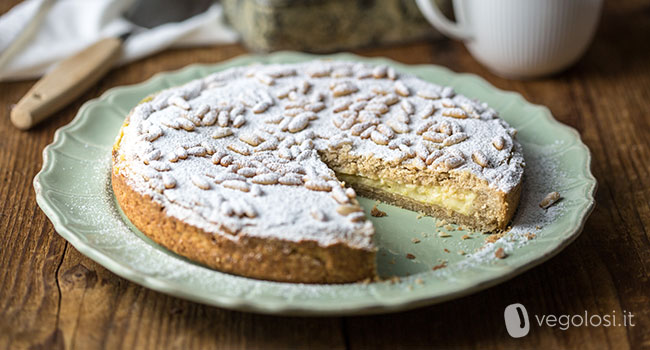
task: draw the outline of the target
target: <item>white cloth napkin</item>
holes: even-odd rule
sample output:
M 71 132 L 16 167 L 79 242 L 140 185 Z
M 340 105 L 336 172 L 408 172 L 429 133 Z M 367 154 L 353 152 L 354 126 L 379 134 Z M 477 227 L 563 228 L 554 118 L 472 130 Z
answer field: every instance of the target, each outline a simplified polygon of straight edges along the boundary
M 44 16 L 43 22 L 38 24 L 33 35 L 6 63 L 0 66 L 0 81 L 37 78 L 52 68 L 55 64 L 103 38 L 117 36 L 129 31 L 133 31 L 124 44 L 123 54 L 118 63 L 122 64 L 142 58 L 167 48 L 232 43 L 238 41 L 238 35 L 224 23 L 223 9 L 220 4 L 214 4 L 205 12 L 181 22 L 169 23 L 150 29 L 138 27 L 123 18 L 123 14 L 135 0 L 55 0 Z M 39 8 L 51 0 L 28 0 L 19 4 L 0 17 L 0 55 L 7 50 L 36 14 Z

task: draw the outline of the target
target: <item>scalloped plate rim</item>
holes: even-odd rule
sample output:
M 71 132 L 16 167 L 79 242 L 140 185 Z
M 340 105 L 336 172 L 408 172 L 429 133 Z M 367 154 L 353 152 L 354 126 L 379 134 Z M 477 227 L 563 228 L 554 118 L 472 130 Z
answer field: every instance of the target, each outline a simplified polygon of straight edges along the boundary
M 237 310 L 273 314 L 311 316 L 326 315 L 350 315 L 383 313 L 401 311 L 454 299 L 485 289 L 508 280 L 541 263 L 556 255 L 577 238 L 582 231 L 586 221 L 594 207 L 597 182 L 591 171 L 591 157 L 588 147 L 583 143 L 577 130 L 556 120 L 547 107 L 530 103 L 520 93 L 498 89 L 481 77 L 468 73 L 457 73 L 445 67 L 429 64 L 407 65 L 382 57 L 362 57 L 347 53 L 328 55 L 317 55 L 285 51 L 267 55 L 243 55 L 213 64 L 192 64 L 173 71 L 156 73 L 144 82 L 111 88 L 98 97 L 85 103 L 72 121 L 55 132 L 53 142 L 43 150 L 43 167 L 33 180 L 37 203 L 52 222 L 56 231 L 80 252 L 116 274 L 133 282 L 163 293 L 206 304 Z M 515 101 L 520 105 L 539 109 L 547 122 L 554 128 L 560 128 L 570 133 L 581 153 L 586 155 L 581 176 L 586 184 L 584 196 L 588 203 L 579 208 L 578 216 L 582 220 L 576 225 L 565 229 L 559 234 L 565 238 L 549 244 L 546 251 L 518 266 L 507 266 L 499 276 L 480 280 L 473 280 L 470 285 L 448 293 L 410 299 L 407 295 L 400 298 L 378 297 L 371 298 L 365 303 L 356 299 L 349 305 L 339 303 L 335 309 L 328 304 L 321 308 L 319 304 L 306 305 L 304 301 L 296 306 L 295 301 L 259 300 L 255 298 L 206 295 L 199 293 L 190 293 L 182 287 L 185 285 L 161 279 L 160 276 L 149 276 L 137 271 L 86 243 L 64 224 L 61 218 L 43 193 L 44 189 L 40 178 L 53 168 L 54 158 L 49 154 L 65 142 L 68 131 L 88 118 L 86 111 L 94 105 L 109 101 L 110 97 L 128 89 L 144 88 L 168 77 L 185 74 L 200 69 L 204 71 L 216 67 L 242 65 L 248 62 L 281 62 L 289 57 L 293 59 L 297 56 L 299 61 L 320 58 L 345 59 L 368 62 L 379 61 L 410 70 L 433 69 L 449 76 L 452 80 L 469 79 L 485 88 Z

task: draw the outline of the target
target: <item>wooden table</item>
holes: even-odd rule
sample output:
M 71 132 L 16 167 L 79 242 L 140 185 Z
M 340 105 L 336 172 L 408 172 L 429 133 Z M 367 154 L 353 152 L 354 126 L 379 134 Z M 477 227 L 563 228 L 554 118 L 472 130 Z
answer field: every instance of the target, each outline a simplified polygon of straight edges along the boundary
M 0 287 L 0 347 L 5 348 L 171 348 L 316 347 L 361 348 L 459 347 L 466 348 L 538 347 L 545 348 L 650 348 L 650 4 L 646 1 L 609 1 L 595 42 L 579 64 L 558 76 L 534 81 L 510 81 L 496 77 L 475 62 L 461 44 L 452 41 L 424 42 L 385 48 L 359 50 L 359 55 L 384 56 L 406 63 L 433 63 L 482 76 L 499 88 L 517 91 L 531 102 L 548 106 L 558 120 L 578 129 L 593 155 L 593 170 L 599 182 L 596 207 L 579 238 L 555 258 L 510 281 L 471 296 L 438 305 L 403 313 L 375 316 L 335 318 L 287 318 L 242 313 L 205 306 L 151 291 L 118 277 L 82 255 L 56 233 L 48 220 L 36 205 L 32 179 L 42 166 L 42 149 L 52 141 L 54 131 L 71 120 L 82 103 L 115 86 L 141 82 L 157 72 L 176 69 L 193 62 L 217 62 L 247 52 L 240 45 L 168 51 L 113 70 L 104 80 L 46 123 L 29 132 L 16 131 L 9 122 L 9 110 L 34 82 L 0 83 Z M 516 340 L 507 335 L 503 320 L 504 306 L 516 302 L 524 303 L 530 314 L 599 314 L 633 312 L 634 327 L 577 327 L 563 331 L 557 328 L 532 326 L 529 336 Z M 0 13 L 6 12 L 14 1 L 0 3 Z

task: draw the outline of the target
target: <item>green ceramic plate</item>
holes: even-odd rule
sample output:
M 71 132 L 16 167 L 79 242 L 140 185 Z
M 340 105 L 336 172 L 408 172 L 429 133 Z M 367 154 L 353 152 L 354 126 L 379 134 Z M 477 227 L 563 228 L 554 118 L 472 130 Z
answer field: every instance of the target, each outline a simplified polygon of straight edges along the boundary
M 141 84 L 112 89 L 99 98 L 86 103 L 72 122 L 56 132 L 53 143 L 44 150 L 44 166 L 34 180 L 38 203 L 54 225 L 55 229 L 79 251 L 118 275 L 149 288 L 175 296 L 226 308 L 274 314 L 325 315 L 343 315 L 392 312 L 440 302 L 472 293 L 504 281 L 552 257 L 576 238 L 593 206 L 596 182 L 590 171 L 590 154 L 576 131 L 554 120 L 547 108 L 529 104 L 518 94 L 498 90 L 479 77 L 451 72 L 447 69 L 432 65 L 410 66 L 383 59 L 369 59 L 347 54 L 320 56 L 283 52 L 265 56 L 246 56 L 214 65 L 194 65 L 175 72 L 160 74 Z M 384 63 L 432 82 L 453 86 L 458 92 L 487 102 L 501 113 L 502 117 L 519 130 L 518 138 L 524 147 L 527 165 L 522 201 L 509 234 L 494 243 L 485 243 L 486 234 L 470 234 L 447 225 L 438 228 L 432 217 L 419 217 L 417 213 L 383 204 L 378 206 L 389 214 L 383 218 L 371 218 L 376 225 L 380 250 L 378 256 L 379 271 L 382 276 L 401 276 L 391 281 L 366 284 L 329 285 L 307 285 L 279 283 L 249 279 L 218 272 L 193 263 L 166 250 L 147 239 L 123 217 L 114 199 L 110 185 L 110 150 L 119 128 L 129 110 L 147 95 L 230 67 L 260 62 L 299 62 L 316 58 Z M 564 199 L 546 211 L 538 207 L 539 201 L 550 191 L 559 191 Z M 495 259 L 495 251 L 502 247 L 508 255 L 505 259 Z M 375 204 L 370 200 L 362 200 L 362 205 L 368 210 Z

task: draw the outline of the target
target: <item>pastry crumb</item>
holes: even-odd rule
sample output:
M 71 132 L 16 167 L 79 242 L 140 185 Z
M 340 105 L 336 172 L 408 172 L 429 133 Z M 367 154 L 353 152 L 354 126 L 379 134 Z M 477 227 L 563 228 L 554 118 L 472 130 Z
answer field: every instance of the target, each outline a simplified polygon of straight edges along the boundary
M 460 255 L 464 255 L 467 253 L 465 251 L 461 250 L 460 249 L 457 253 Z
M 507 255 L 504 250 L 504 249 L 500 247 L 495 252 L 495 257 L 499 259 L 503 259 L 507 257 Z
M 417 238 L 413 238 L 411 239 L 412 243 L 417 244 L 421 242 L 421 240 Z
M 412 260 L 416 258 L 415 255 L 411 254 L 412 253 L 407 253 L 406 256 L 406 258 Z
M 424 282 L 421 278 L 417 278 L 415 281 L 415 283 L 420 285 L 424 284 Z
M 377 204 L 375 204 L 371 210 L 370 214 L 374 217 L 383 217 L 387 216 L 387 213 L 377 208 Z
M 552 192 L 548 194 L 544 197 L 544 198 L 539 204 L 540 208 L 545 209 L 549 208 L 550 207 L 556 203 L 562 198 L 558 192 Z
M 461 237 L 462 240 L 470 239 L 472 238 L 468 235 L 466 234 L 462 236 Z
M 450 237 L 451 237 L 451 235 L 445 232 L 442 232 L 442 231 L 438 233 L 438 236 L 443 238 Z
M 432 270 L 434 271 L 447 267 L 447 263 L 448 262 L 444 261 L 443 262 L 433 267 Z
M 450 252 L 447 248 L 444 248 L 443 251 L 447 253 L 451 253 Z
M 490 234 L 485 240 L 486 243 L 494 243 L 498 240 L 504 236 L 504 233 L 499 233 L 495 234 Z
M 535 238 L 536 236 L 536 234 L 531 232 L 527 232 L 527 233 L 523 235 L 529 240 L 531 240 Z

